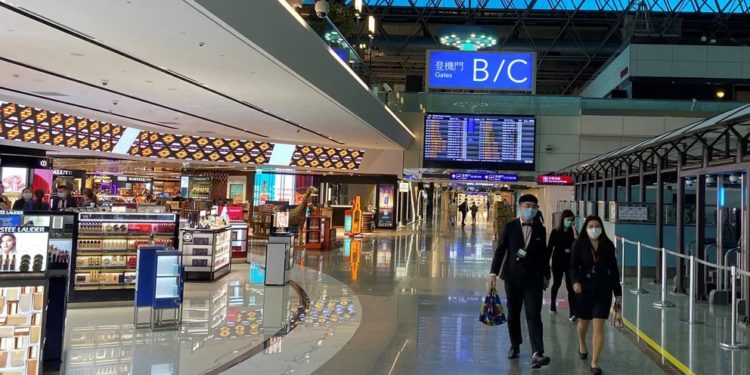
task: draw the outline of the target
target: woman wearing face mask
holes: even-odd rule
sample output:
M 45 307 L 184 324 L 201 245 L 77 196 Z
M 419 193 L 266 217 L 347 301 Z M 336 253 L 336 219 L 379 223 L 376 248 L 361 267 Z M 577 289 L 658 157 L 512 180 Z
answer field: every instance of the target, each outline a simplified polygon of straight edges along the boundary
M 14 202 L 12 209 L 15 210 L 29 210 L 29 207 L 31 204 L 33 196 L 32 190 L 28 188 L 22 189 L 22 197 Z
M 599 361 L 604 339 L 604 325 L 609 316 L 613 293 L 618 302 L 621 302 L 622 290 L 616 257 L 615 247 L 604 231 L 602 220 L 596 216 L 588 216 L 583 225 L 586 231 L 575 243 L 571 255 L 570 272 L 573 283 L 573 288 L 577 296 L 576 313 L 579 319 L 578 325 L 579 345 L 578 353 L 581 359 L 586 359 L 588 354 L 586 339 L 589 324 L 593 319 L 593 350 L 591 364 L 591 375 L 601 375 L 602 371 L 599 366 Z
M 99 204 L 98 198 L 94 192 L 93 189 L 87 188 L 85 189 L 84 189 L 82 193 L 83 199 L 83 207 L 97 207 Z
M 551 266 L 553 277 L 553 283 L 551 289 L 551 297 L 550 312 L 557 312 L 556 305 L 558 291 L 562 284 L 563 277 L 565 277 L 566 288 L 568 292 L 569 312 L 569 319 L 576 322 L 575 307 L 575 294 L 573 290 L 573 283 L 570 277 L 569 269 L 570 265 L 571 251 L 574 242 L 578 235 L 575 228 L 575 216 L 571 210 L 564 210 L 561 215 L 559 225 L 552 230 L 547 249 L 548 253 L 551 257 Z

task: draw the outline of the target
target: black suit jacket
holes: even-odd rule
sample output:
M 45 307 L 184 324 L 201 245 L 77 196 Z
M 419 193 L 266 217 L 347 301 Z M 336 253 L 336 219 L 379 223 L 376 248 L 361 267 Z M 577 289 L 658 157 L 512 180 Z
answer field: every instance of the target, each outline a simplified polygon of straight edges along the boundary
M 491 273 L 498 275 L 504 281 L 515 284 L 521 283 L 541 286 L 545 277 L 550 278 L 550 268 L 546 245 L 546 230 L 542 223 L 535 220 L 532 225 L 532 232 L 528 247 L 526 247 L 521 223 L 518 218 L 506 224 L 500 243 L 494 255 L 491 269 Z M 518 249 L 525 249 L 526 253 L 525 258 L 517 256 Z
M 61 199 L 59 198 L 53 198 L 50 205 L 50 210 L 54 211 L 58 211 L 62 209 L 60 207 L 61 205 Z M 77 202 L 75 198 L 73 197 L 68 197 L 66 200 L 66 204 L 65 208 L 76 208 L 77 206 Z

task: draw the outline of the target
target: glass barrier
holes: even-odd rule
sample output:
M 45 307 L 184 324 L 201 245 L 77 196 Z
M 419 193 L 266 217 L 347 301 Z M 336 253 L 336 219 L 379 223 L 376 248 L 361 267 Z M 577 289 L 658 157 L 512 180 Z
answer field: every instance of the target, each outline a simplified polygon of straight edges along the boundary
M 568 209 L 580 216 L 590 215 L 595 213 L 600 216 L 602 212 L 605 214 L 603 218 L 606 222 L 610 220 L 609 201 L 602 206 L 602 202 L 588 202 L 560 201 L 557 205 L 557 211 L 560 212 L 563 210 Z M 656 203 L 646 203 L 648 215 L 646 221 L 634 221 L 618 220 L 615 222 L 620 223 L 650 225 L 655 225 L 656 221 Z M 664 225 L 676 225 L 677 221 L 677 204 L 665 204 L 663 213 Z M 717 205 L 706 205 L 704 214 L 705 220 L 705 225 L 708 227 L 716 226 L 717 222 Z M 696 208 L 695 204 L 685 204 L 683 207 L 685 225 L 695 225 L 696 221 Z M 589 207 L 588 203 L 594 203 Z M 638 202 L 633 205 L 641 205 Z M 608 207 L 604 211 L 602 207 Z M 583 207 L 587 208 L 580 210 Z

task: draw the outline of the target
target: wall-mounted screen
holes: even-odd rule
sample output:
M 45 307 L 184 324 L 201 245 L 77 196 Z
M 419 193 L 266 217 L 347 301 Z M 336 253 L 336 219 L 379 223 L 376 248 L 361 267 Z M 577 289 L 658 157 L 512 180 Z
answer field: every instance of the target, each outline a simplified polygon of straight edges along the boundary
M 535 170 L 535 132 L 536 124 L 534 116 L 514 115 L 450 114 L 431 113 L 426 115 L 424 133 L 424 151 L 423 168 L 434 168 L 485 169 L 494 170 Z

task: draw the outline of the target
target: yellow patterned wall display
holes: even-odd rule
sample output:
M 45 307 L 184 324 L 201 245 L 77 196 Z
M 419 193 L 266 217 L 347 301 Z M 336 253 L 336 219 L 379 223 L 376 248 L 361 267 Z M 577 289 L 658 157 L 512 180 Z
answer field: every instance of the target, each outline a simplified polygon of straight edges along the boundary
M 96 151 L 110 152 L 119 140 L 124 130 L 122 126 L 99 121 L 6 102 L 0 102 L 0 119 L 2 123 L 0 127 L 0 137 L 9 140 Z
M 167 159 L 224 162 L 250 164 L 267 164 L 270 160 L 274 145 L 268 142 L 246 141 L 231 139 L 178 135 L 154 132 L 142 131 L 135 142 L 130 148 L 128 154 L 132 156 L 155 157 Z
M 110 153 L 152 158 L 264 165 L 269 164 L 274 148 L 274 143 L 256 141 L 183 135 L 146 131 L 91 119 L 75 116 L 8 102 L 0 101 L 0 139 Z M 335 148 L 316 146 L 296 145 L 291 159 L 277 161 L 276 165 L 337 170 L 358 170 L 364 157 L 365 150 Z M 117 145 L 120 141 L 129 142 L 135 136 L 135 140 L 130 144 Z
M 358 170 L 364 157 L 365 150 L 334 148 L 319 146 L 315 146 L 297 145 L 293 154 L 290 166 L 342 170 Z

